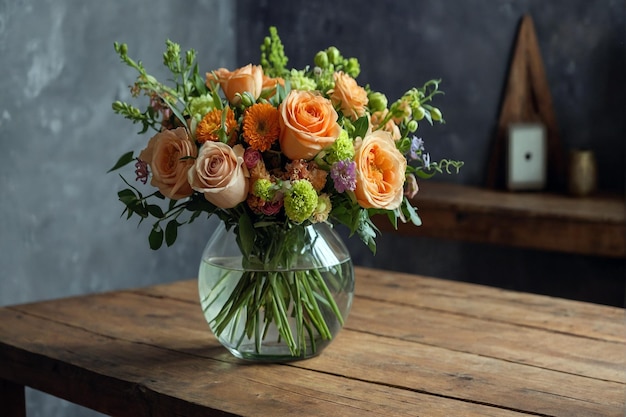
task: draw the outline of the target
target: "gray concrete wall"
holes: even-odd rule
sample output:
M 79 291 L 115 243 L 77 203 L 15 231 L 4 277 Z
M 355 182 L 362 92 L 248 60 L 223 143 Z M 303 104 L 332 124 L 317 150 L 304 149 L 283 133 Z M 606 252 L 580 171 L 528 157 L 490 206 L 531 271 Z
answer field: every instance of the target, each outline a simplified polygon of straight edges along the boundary
M 115 196 L 123 184 L 117 174 L 105 174 L 123 152 L 142 149 L 146 137 L 137 136 L 138 127 L 110 111 L 115 99 L 130 100 L 128 85 L 134 81 L 136 74 L 120 62 L 113 48 L 113 41 L 127 42 L 132 55 L 156 75 L 166 76 L 161 61 L 166 38 L 179 43 L 183 49 L 196 48 L 202 67 L 233 66 L 235 58 L 236 37 L 234 22 L 235 2 L 215 0 L 188 0 L 184 2 L 156 0 L 112 1 L 46 0 L 0 0 L 0 214 L 0 306 L 113 289 L 142 286 L 196 276 L 201 251 L 212 230 L 213 223 L 197 222 L 196 229 L 181 231 L 180 241 L 175 247 L 154 252 L 149 249 L 147 239 L 149 223 L 137 228 L 137 221 L 120 219 L 123 206 Z M 28 417 L 81 416 L 94 413 L 28 390 Z

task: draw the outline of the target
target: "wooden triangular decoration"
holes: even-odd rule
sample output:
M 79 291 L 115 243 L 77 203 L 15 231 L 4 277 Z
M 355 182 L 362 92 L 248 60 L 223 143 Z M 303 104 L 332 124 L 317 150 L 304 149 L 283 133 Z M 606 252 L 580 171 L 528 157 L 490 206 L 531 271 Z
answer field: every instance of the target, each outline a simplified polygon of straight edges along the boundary
M 506 143 L 508 127 L 511 123 L 534 122 L 540 122 L 544 124 L 546 130 L 547 150 L 547 187 L 553 189 L 561 188 L 564 173 L 563 158 L 556 118 L 553 109 L 551 96 L 531 15 L 524 15 L 520 24 L 516 44 L 509 71 L 507 84 L 489 162 L 487 177 L 487 188 L 503 188 L 505 183 Z

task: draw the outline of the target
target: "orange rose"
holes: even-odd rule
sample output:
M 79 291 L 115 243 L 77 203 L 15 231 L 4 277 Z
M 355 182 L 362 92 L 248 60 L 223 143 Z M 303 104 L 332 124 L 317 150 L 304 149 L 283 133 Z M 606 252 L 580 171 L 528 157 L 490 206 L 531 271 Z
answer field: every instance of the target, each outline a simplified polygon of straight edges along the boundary
M 279 139 L 281 149 L 286 156 L 292 160 L 301 159 L 312 159 L 323 149 L 331 145 L 339 135 L 341 128 L 337 122 L 338 116 L 330 101 L 318 94 L 308 91 L 291 90 L 279 107 L 280 115 L 280 135 Z
M 407 162 L 405 158 L 396 147 L 395 143 L 389 132 L 379 130 L 365 136 L 361 143 L 356 144 L 355 150 L 356 174 L 356 183 L 355 196 L 360 206 L 364 208 L 375 208 L 393 210 L 399 207 L 403 199 L 406 166 Z
M 166 130 L 158 133 L 150 139 L 145 149 L 140 153 L 139 158 L 150 166 L 152 174 L 151 185 L 159 189 L 162 194 L 170 199 L 177 200 L 191 195 L 193 191 L 187 179 L 187 172 L 194 162 L 194 158 L 197 154 L 197 148 L 195 144 L 188 136 L 185 128 L 180 127 L 173 130 Z
M 341 72 L 334 73 L 335 88 L 329 91 L 332 103 L 340 108 L 344 115 L 354 121 L 363 116 L 366 112 L 365 107 L 368 102 L 367 92 L 363 87 L 359 86 L 355 80 L 350 75 Z
M 206 142 L 200 149 L 199 154 L 192 168 L 188 170 L 188 180 L 194 190 L 203 193 L 206 200 L 218 207 L 225 209 L 232 208 L 246 199 L 248 192 L 248 180 L 249 174 L 243 158 L 244 148 L 240 145 L 230 146 L 221 142 Z
M 228 101 L 233 104 L 238 104 L 241 99 L 236 95 L 248 92 L 256 100 L 261 94 L 263 86 L 263 71 L 261 66 L 249 64 L 232 72 L 225 69 L 221 68 L 211 73 L 207 73 L 206 77 L 207 83 L 210 86 L 211 81 L 218 81 Z

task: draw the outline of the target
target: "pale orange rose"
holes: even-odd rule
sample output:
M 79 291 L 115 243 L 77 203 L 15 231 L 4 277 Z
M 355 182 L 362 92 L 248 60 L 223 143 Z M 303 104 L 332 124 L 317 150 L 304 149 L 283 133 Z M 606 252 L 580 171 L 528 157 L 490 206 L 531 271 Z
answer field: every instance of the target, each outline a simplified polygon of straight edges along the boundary
M 162 194 L 170 199 L 177 200 L 191 195 L 193 191 L 188 181 L 187 172 L 194 162 L 194 158 L 197 154 L 197 148 L 195 144 L 188 136 L 185 128 L 180 127 L 173 130 L 166 130 L 158 133 L 150 139 L 146 148 L 139 154 L 139 159 L 149 164 L 152 174 L 151 185 L 159 189 Z
M 337 121 L 338 115 L 330 101 L 320 95 L 310 91 L 291 90 L 279 107 L 280 115 L 280 135 L 279 139 L 282 152 L 291 160 L 302 159 L 308 160 L 313 158 L 323 149 L 331 145 L 340 134 L 341 128 Z
M 396 147 L 395 143 L 389 132 L 378 130 L 364 137 L 362 141 L 357 141 L 355 151 L 356 173 L 356 188 L 354 192 L 359 205 L 364 208 L 373 208 L 391 210 L 398 208 L 403 201 L 405 176 L 407 162 L 405 158 Z
M 256 100 L 261 94 L 263 87 L 263 71 L 261 66 L 249 64 L 231 72 L 225 68 L 221 68 L 211 73 L 206 74 L 207 85 L 211 86 L 211 81 L 217 81 L 224 92 L 224 94 L 230 103 L 234 104 L 238 104 L 241 99 L 236 95 L 247 92 Z
M 368 102 L 367 92 L 364 88 L 358 85 L 354 78 L 342 72 L 335 72 L 334 76 L 335 88 L 329 91 L 331 100 L 334 105 L 339 107 L 344 115 L 354 121 L 363 116 L 366 112 L 365 108 Z
M 401 134 L 400 130 L 398 126 L 393 119 L 388 120 L 381 128 L 380 124 L 385 118 L 389 112 L 387 108 L 386 110 L 374 112 L 371 116 L 370 122 L 374 130 L 380 129 L 391 133 L 393 139 L 397 140 L 401 138 Z
M 240 145 L 230 146 L 221 142 L 206 142 L 201 147 L 195 163 L 188 171 L 188 180 L 194 190 L 203 193 L 206 200 L 218 207 L 225 209 L 232 208 L 246 199 L 248 192 L 249 174 L 243 158 L 244 148 Z

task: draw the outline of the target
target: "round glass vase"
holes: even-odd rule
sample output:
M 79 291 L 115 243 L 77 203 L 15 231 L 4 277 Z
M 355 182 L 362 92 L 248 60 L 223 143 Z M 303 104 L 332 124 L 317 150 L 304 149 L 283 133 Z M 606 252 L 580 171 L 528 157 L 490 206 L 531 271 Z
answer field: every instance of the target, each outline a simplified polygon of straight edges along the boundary
M 199 270 L 199 293 L 202 310 L 213 334 L 237 358 L 256 361 L 281 362 L 305 359 L 315 356 L 328 346 L 343 326 L 351 308 L 354 290 L 354 269 L 349 253 L 336 231 L 327 222 L 286 228 L 283 224 L 257 228 L 252 238 L 245 239 L 237 234 L 237 227 L 226 228 L 221 221 L 204 249 Z

